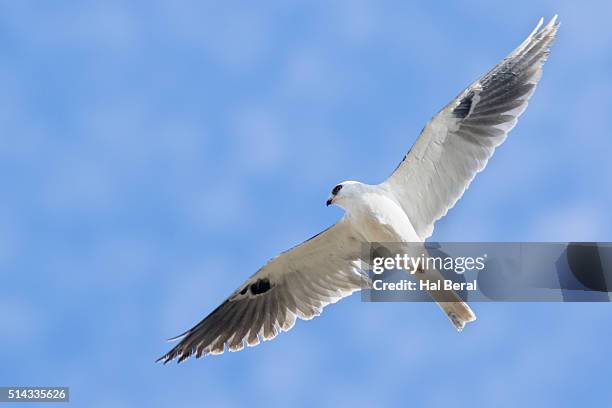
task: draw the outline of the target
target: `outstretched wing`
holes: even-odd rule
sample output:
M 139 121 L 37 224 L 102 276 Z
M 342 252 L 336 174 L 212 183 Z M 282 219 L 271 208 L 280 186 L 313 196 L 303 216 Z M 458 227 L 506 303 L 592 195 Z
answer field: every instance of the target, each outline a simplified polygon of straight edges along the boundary
M 524 42 L 489 72 L 470 86 L 440 112 L 426 125 L 419 138 L 395 171 L 382 185 L 393 192 L 408 215 L 418 235 L 424 240 L 432 234 L 434 222 L 443 217 L 462 195 L 476 174 L 483 169 L 497 146 L 502 143 L 528 105 L 528 101 L 541 77 L 543 64 L 546 60 L 559 26 L 555 17 L 542 29 L 542 19 Z
M 210 354 L 222 354 L 226 348 L 230 351 L 238 351 L 246 346 L 255 346 L 262 340 L 270 340 L 282 331 L 288 331 L 293 327 L 296 317 L 307 320 L 319 315 L 325 306 L 351 294 L 363 287 L 367 280 L 361 273 L 360 265 L 361 242 L 353 231 L 349 222 L 344 217 L 338 223 L 312 238 L 272 259 L 211 313 L 194 327 L 176 338 L 182 339 L 179 344 L 159 359 L 165 363 L 177 358 L 179 363 L 195 353 L 196 358 Z

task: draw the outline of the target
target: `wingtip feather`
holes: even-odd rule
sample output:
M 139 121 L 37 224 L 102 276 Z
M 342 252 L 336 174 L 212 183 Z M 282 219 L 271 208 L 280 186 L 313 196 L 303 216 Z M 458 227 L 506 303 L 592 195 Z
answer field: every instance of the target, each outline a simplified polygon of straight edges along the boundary
M 557 21 L 558 17 L 558 14 L 555 14 L 551 19 L 547 25 L 547 27 L 551 27 L 555 25 Z

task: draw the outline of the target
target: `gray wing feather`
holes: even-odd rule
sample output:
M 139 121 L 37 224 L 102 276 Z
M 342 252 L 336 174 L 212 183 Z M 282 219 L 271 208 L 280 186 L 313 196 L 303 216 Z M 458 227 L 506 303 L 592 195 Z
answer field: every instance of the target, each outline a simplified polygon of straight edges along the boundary
M 254 346 L 265 340 L 272 339 L 281 332 L 291 330 L 297 318 L 310 319 L 319 315 L 325 306 L 349 295 L 367 285 L 367 279 L 356 265 L 360 261 L 361 243 L 353 232 L 348 221 L 342 219 L 337 224 L 311 239 L 271 260 L 210 314 L 195 326 L 178 337 L 181 342 L 158 360 L 166 363 L 174 359 L 180 362 L 193 355 L 197 358 L 212 354 L 222 354 L 225 350 L 238 351 L 247 346 Z
M 541 77 L 543 64 L 546 60 L 559 26 L 555 17 L 542 29 L 542 19 L 524 42 L 489 72 L 466 89 L 427 124 L 416 143 L 404 158 L 396 170 L 382 185 L 395 195 L 407 214 L 420 238 L 424 240 L 432 234 L 434 222 L 445 215 L 461 196 L 476 174 L 483 169 L 497 146 L 501 144 L 527 106 L 528 101 Z

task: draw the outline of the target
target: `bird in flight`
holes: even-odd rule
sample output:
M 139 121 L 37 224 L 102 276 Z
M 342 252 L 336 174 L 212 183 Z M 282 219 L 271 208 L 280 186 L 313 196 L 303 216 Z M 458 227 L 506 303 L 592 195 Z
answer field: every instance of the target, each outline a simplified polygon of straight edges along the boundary
M 423 242 L 432 234 L 435 222 L 446 214 L 462 195 L 477 173 L 483 170 L 496 147 L 502 143 L 528 105 L 528 101 L 541 77 L 542 69 L 559 26 L 554 16 L 543 28 L 543 18 L 520 45 L 490 71 L 468 87 L 429 121 L 415 143 L 389 178 L 376 186 L 353 181 L 342 182 L 332 189 L 327 205 L 336 205 L 344 210 L 344 216 L 334 225 L 299 245 L 275 257 L 260 269 L 205 318 L 192 328 L 171 340 L 181 339 L 178 344 L 158 360 L 166 363 L 176 358 L 180 362 L 188 358 L 220 354 L 227 350 L 238 351 L 247 346 L 254 346 L 292 328 L 297 318 L 308 320 L 319 315 L 324 307 L 363 288 L 362 244 L 369 242 Z M 454 301 L 437 301 L 458 330 L 476 318 L 470 307 L 457 297 Z

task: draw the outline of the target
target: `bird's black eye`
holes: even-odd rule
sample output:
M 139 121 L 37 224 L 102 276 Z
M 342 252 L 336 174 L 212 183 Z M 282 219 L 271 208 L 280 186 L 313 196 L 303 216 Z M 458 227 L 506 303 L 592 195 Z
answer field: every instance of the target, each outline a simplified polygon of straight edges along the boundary
M 332 193 L 332 195 L 337 195 L 340 190 L 342 189 L 342 185 L 337 185 L 333 188 Z

